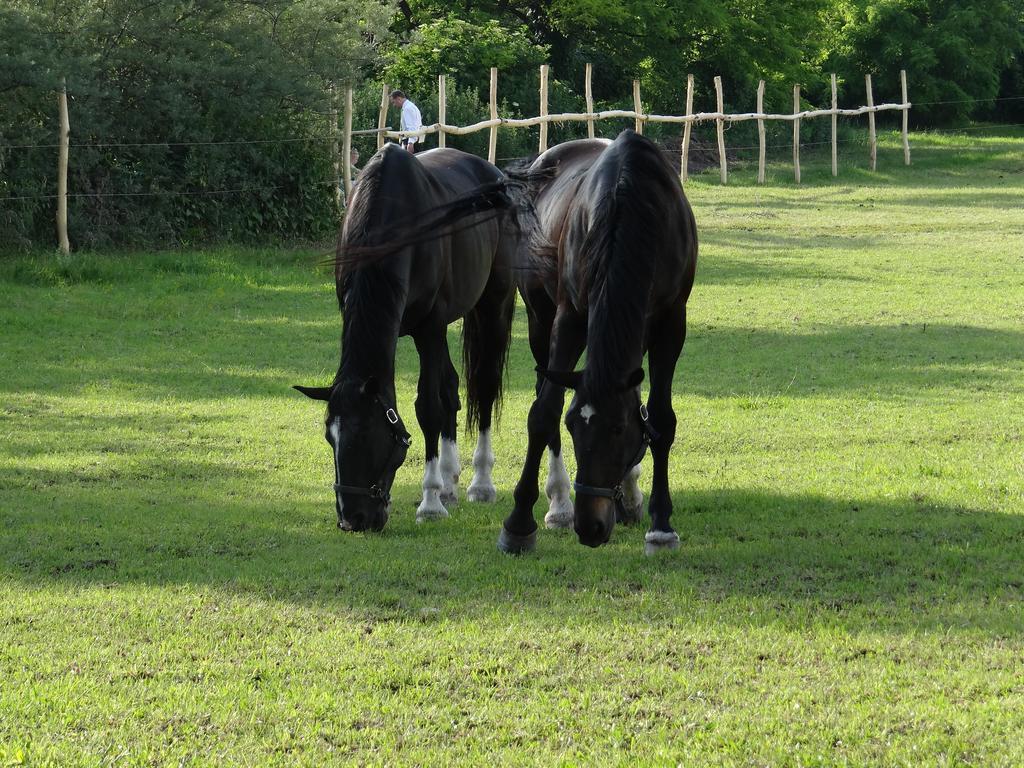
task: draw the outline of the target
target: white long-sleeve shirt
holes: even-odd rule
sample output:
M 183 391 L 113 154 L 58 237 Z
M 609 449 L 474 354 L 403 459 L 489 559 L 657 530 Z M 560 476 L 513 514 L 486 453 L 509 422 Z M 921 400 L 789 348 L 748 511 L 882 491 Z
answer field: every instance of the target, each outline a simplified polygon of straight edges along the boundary
M 420 111 L 416 105 L 410 100 L 406 98 L 401 108 L 401 118 L 400 127 L 401 131 L 414 131 L 422 128 L 422 119 Z M 418 142 L 419 137 L 411 136 L 407 140 L 410 144 Z

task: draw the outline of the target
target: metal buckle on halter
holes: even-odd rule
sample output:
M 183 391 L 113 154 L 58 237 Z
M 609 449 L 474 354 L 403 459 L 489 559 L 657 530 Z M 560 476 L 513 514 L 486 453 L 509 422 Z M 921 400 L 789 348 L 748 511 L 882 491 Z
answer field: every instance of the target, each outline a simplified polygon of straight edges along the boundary
M 642 421 L 646 423 L 649 419 L 649 413 L 647 408 L 645 404 L 641 403 L 640 408 L 640 416 Z
M 394 408 L 386 408 L 385 415 L 390 424 L 393 426 L 397 424 L 399 419 L 397 413 Z

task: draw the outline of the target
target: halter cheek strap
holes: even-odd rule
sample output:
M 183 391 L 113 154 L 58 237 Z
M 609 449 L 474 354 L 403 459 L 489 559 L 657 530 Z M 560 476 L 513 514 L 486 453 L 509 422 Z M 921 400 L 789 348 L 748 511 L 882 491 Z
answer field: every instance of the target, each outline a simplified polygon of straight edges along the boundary
M 400 448 L 407 449 L 411 443 L 411 437 L 400 424 L 400 420 L 395 409 L 389 406 L 378 396 L 375 401 L 380 405 L 391 428 L 393 441 L 392 448 L 384 466 L 379 474 L 380 479 L 369 487 L 353 486 L 337 483 L 333 486 L 336 493 L 365 496 L 380 500 L 386 507 L 390 502 L 390 494 L 386 487 L 384 476 L 388 469 L 392 464 Z

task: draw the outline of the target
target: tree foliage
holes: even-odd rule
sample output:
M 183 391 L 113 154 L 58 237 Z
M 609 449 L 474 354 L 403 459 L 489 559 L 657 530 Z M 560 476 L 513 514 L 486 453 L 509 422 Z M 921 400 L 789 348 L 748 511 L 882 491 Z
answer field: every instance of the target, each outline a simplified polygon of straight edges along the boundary
M 514 116 L 536 115 L 538 65 L 552 64 L 548 104 L 553 112 L 582 110 L 584 64 L 593 63 L 596 108 L 631 107 L 631 80 L 639 78 L 646 110 L 677 113 L 683 109 L 687 73 L 696 76 L 695 108 L 714 107 L 713 77 L 723 77 L 727 110 L 752 110 L 757 79 L 767 80 L 766 108 L 787 111 L 795 82 L 810 105 L 829 103 L 829 72 L 838 73 L 844 105 L 864 100 L 864 73 L 873 73 L 877 101 L 899 98 L 898 70 L 907 69 L 915 123 L 941 126 L 976 118 L 1015 119 L 1024 115 L 1024 99 L 996 99 L 1024 96 L 1024 0 L 162 0 L 0 0 L 0 246 L 53 242 L 57 126 L 56 91 L 65 77 L 71 105 L 71 232 L 76 245 L 325 236 L 337 225 L 327 114 L 330 83 L 357 85 L 356 128 L 375 126 L 382 80 L 408 91 L 431 123 L 437 119 L 437 74 L 448 74 L 448 121 L 465 124 L 488 116 L 489 67 L 498 66 L 500 112 Z M 520 156 L 536 149 L 536 131 L 502 129 L 498 157 Z M 551 125 L 550 143 L 585 135 L 583 124 Z M 447 144 L 483 154 L 487 136 L 450 137 Z M 373 136 L 361 136 L 356 143 L 365 152 L 376 148 Z M 810 138 L 825 122 L 807 125 Z M 597 126 L 613 134 L 621 123 Z
M 165 0 L 161 2 L 134 0 L 7 0 L 0 26 L 0 168 L 0 236 L 10 242 L 49 241 L 54 200 L 37 198 L 55 191 L 57 116 L 54 94 L 65 77 L 70 101 L 72 150 L 69 185 L 73 197 L 71 231 L 79 245 L 137 242 L 169 243 L 196 240 L 318 236 L 334 228 L 336 218 L 326 116 L 328 83 L 356 80 L 374 61 L 376 44 L 386 31 L 394 6 L 350 0 Z M 4 195 L 37 199 L 3 202 Z

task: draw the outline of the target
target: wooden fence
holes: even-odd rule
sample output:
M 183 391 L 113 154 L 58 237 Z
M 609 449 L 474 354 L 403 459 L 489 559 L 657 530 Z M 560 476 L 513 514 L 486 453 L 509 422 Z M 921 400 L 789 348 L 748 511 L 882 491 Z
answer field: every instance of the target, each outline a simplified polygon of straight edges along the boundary
M 387 138 L 398 139 L 438 134 L 439 146 L 444 147 L 446 135 L 463 135 L 485 130 L 490 131 L 488 158 L 493 164 L 496 160 L 497 132 L 500 127 L 539 127 L 538 152 L 548 149 L 547 126 L 553 122 L 587 122 L 589 136 L 594 137 L 596 120 L 633 119 L 637 131 L 642 133 L 646 123 L 675 123 L 684 125 L 679 177 L 684 181 L 688 178 L 688 159 L 692 124 L 706 122 L 715 122 L 722 184 L 727 182 L 728 170 L 724 132 L 726 123 L 756 120 L 758 124 L 759 148 L 758 183 L 764 183 L 766 156 L 765 121 L 791 121 L 793 125 L 793 156 L 795 181 L 800 183 L 800 125 L 803 120 L 826 116 L 832 117 L 832 175 L 838 176 L 837 149 L 838 116 L 868 115 L 870 166 L 875 171 L 877 160 L 877 139 L 875 129 L 875 114 L 882 111 L 902 111 L 902 135 L 905 164 L 910 165 L 910 150 L 908 138 L 908 113 L 912 103 L 908 102 L 906 72 L 900 71 L 902 103 L 874 104 L 871 76 L 865 75 L 867 105 L 849 109 L 838 108 L 836 75 L 831 77 L 832 101 L 830 109 L 800 110 L 800 85 L 795 85 L 793 113 L 765 113 L 763 109 L 764 81 L 759 82 L 756 99 L 756 113 L 724 114 L 724 96 L 720 77 L 714 78 L 717 112 L 693 112 L 693 75 L 687 77 L 686 113 L 682 115 L 649 114 L 642 111 L 639 80 L 633 80 L 633 110 L 594 111 L 591 82 L 592 66 L 587 63 L 585 71 L 586 112 L 548 114 L 548 65 L 541 65 L 539 81 L 540 105 L 538 116 L 529 118 L 504 118 L 497 115 L 498 70 L 492 67 L 490 74 L 490 118 L 464 127 L 446 123 L 446 79 L 443 74 L 438 77 L 439 117 L 438 122 L 415 131 L 394 131 L 385 127 L 389 103 L 387 83 L 383 86 L 377 130 L 355 133 L 376 133 L 378 150 Z M 346 109 L 344 133 L 346 150 L 342 159 L 346 196 L 351 190 L 351 170 L 350 157 L 352 88 L 347 88 L 345 97 Z

